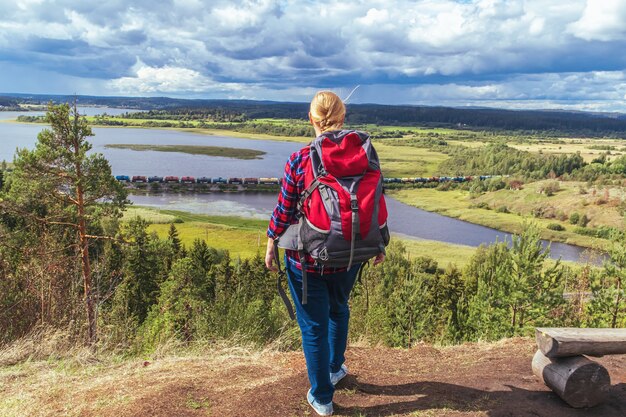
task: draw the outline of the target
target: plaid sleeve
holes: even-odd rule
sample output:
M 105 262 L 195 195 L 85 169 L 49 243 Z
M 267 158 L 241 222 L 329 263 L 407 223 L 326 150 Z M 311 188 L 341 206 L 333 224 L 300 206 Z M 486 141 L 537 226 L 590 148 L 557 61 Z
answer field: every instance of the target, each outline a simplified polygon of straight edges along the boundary
M 302 160 L 302 150 L 292 154 L 285 166 L 280 192 L 278 196 L 278 202 L 272 214 L 267 232 L 268 237 L 275 239 L 282 235 L 282 234 L 295 218 L 300 191 L 303 185 L 303 178 L 301 166 Z

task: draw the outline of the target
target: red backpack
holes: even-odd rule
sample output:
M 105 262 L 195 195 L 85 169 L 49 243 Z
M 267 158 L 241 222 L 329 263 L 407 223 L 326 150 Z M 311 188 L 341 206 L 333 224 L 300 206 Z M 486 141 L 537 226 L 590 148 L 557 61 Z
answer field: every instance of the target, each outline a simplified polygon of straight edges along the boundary
M 317 263 L 332 267 L 346 267 L 350 269 L 354 264 L 366 262 L 380 253 L 384 253 L 390 238 L 387 222 L 387 212 L 383 191 L 383 179 L 377 154 L 367 133 L 351 130 L 325 132 L 310 143 L 310 157 L 304 171 L 304 183 L 305 189 L 298 203 L 299 223 L 293 225 L 279 238 L 278 247 L 299 250 L 303 274 L 303 304 L 306 304 L 306 275 L 305 254 L 309 254 Z

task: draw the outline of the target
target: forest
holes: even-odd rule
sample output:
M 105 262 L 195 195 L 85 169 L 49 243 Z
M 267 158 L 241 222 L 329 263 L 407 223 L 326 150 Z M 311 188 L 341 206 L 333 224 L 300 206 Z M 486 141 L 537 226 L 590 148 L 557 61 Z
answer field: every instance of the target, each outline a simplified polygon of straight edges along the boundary
M 276 292 L 276 276 L 266 270 L 260 254 L 249 259 L 232 258 L 229 252 L 213 248 L 201 238 L 186 246 L 181 243 L 175 224 L 171 224 L 167 239 L 148 232 L 148 222 L 139 217 L 123 222 L 121 217 L 128 205 L 126 190 L 112 178 L 110 164 L 99 154 L 91 154 L 88 138 L 93 134 L 86 119 L 69 105 L 51 106 L 45 118 L 51 127 L 40 132 L 35 148 L 18 150 L 12 172 L 2 172 L 0 199 L 0 344 L 9 343 L 43 327 L 65 328 L 77 342 L 132 354 L 152 352 L 168 340 L 190 343 L 197 340 L 220 340 L 234 338 L 261 345 L 277 340 L 286 348 L 298 347 L 298 332 Z M 367 266 L 353 293 L 351 338 L 400 347 L 410 347 L 419 340 L 448 344 L 531 334 L 534 326 L 626 326 L 626 239 L 623 234 L 613 234 L 605 265 L 568 265 L 548 259 L 549 250 L 542 249 L 538 227 L 530 221 L 508 247 L 504 242 L 479 248 L 466 267 L 439 264 L 428 256 L 409 257 L 401 242 L 391 242 L 386 262 L 376 267 Z M 574 157 L 530 162 L 539 171 L 551 170 L 576 171 L 582 163 Z M 496 160 L 509 150 L 497 147 L 489 148 Z M 477 165 L 485 158 L 476 155 Z
M 464 108 L 394 105 L 362 104 L 348 104 L 346 122 L 352 124 L 369 124 L 407 126 L 452 127 L 471 130 L 480 129 L 503 131 L 511 130 L 532 132 L 541 131 L 552 136 L 618 137 L 626 132 L 626 116 L 620 114 L 535 110 L 509 110 L 485 108 Z M 189 120 L 200 118 L 219 121 L 246 121 L 267 118 L 307 120 L 308 103 L 300 103 L 242 100 L 187 100 L 162 97 L 149 98 L 135 97 L 110 97 L 76 96 L 81 105 L 92 105 L 165 112 L 175 118 L 183 114 Z M 45 104 L 50 101 L 56 103 L 69 102 L 74 98 L 69 96 L 15 94 L 1 99 L 14 100 L 23 104 Z

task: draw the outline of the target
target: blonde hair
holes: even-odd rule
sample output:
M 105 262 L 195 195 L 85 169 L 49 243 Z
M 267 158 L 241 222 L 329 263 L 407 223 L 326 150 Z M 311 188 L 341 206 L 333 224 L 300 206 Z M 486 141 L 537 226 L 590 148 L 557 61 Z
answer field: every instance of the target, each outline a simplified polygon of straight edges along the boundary
M 321 132 L 325 132 L 331 130 L 336 130 L 342 127 L 346 111 L 345 105 L 339 97 L 334 93 L 330 91 L 318 91 L 315 95 L 310 105 L 310 111 L 312 119 L 320 126 Z

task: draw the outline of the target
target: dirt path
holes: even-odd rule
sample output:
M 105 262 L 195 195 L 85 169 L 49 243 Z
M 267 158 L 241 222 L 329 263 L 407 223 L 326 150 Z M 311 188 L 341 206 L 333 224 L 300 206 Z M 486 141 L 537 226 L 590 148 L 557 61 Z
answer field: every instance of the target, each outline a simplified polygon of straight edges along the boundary
M 493 344 L 473 344 L 444 348 L 435 348 L 425 345 L 408 350 L 377 348 L 351 347 L 346 356 L 350 374 L 339 385 L 335 397 L 335 416 L 541 416 L 550 417 L 575 416 L 626 417 L 626 355 L 607 357 L 600 360 L 610 372 L 613 384 L 610 399 L 606 404 L 589 410 L 575 410 L 568 407 L 533 376 L 530 367 L 535 344 L 529 339 L 512 339 Z M 46 406 L 28 411 L 23 415 L 118 416 L 122 417 L 139 416 L 278 416 L 282 417 L 315 415 L 306 403 L 305 396 L 308 386 L 302 354 L 298 352 L 288 353 L 226 354 L 222 352 L 213 356 L 162 359 L 145 364 L 139 361 L 58 380 L 62 387 L 46 398 Z

